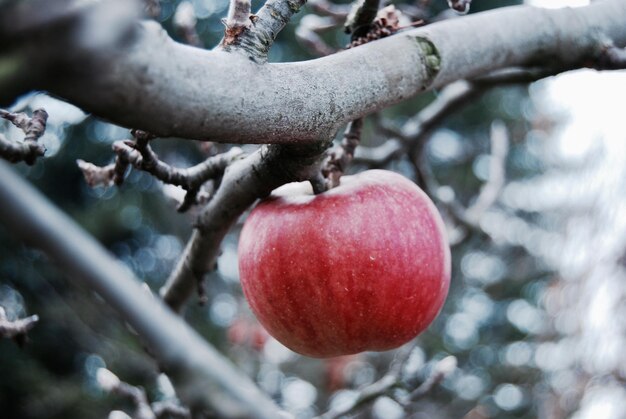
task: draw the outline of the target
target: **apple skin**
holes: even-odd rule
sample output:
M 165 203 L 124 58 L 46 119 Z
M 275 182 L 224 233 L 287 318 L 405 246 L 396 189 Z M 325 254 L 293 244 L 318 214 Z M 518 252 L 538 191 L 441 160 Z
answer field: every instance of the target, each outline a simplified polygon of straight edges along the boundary
M 342 176 L 340 186 L 314 196 L 308 182 L 292 183 L 279 188 L 254 208 L 244 224 L 239 241 L 239 269 L 242 288 L 253 312 L 272 336 L 292 350 L 304 355 L 323 358 L 357 353 L 365 350 L 382 351 L 392 349 L 406 343 L 427 328 L 440 311 L 448 292 L 450 277 L 450 252 L 443 223 L 432 201 L 412 182 L 399 174 L 383 170 L 369 170 L 353 176 Z

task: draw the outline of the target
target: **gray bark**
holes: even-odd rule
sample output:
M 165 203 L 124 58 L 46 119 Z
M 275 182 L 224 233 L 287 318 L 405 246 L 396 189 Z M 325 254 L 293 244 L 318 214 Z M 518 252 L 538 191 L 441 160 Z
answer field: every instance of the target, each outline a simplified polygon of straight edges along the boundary
M 38 68 L 43 71 L 54 64 L 66 70 L 46 76 L 41 73 L 34 84 L 21 83 L 22 90 L 39 89 L 46 90 L 115 123 L 149 131 L 158 135 L 240 143 L 278 143 L 311 142 L 329 138 L 342 124 L 430 89 L 440 87 L 458 79 L 473 78 L 501 68 L 539 64 L 577 67 L 596 54 L 600 36 L 611 39 L 618 47 L 626 44 L 626 2 L 622 0 L 604 0 L 583 8 L 548 10 L 525 7 L 511 7 L 429 25 L 316 60 L 290 63 L 260 64 L 253 62 L 245 51 L 207 51 L 174 43 L 156 23 L 137 23 L 130 38 L 125 38 L 125 46 L 104 44 L 74 49 L 75 45 L 65 45 L 47 56 L 55 62 L 41 62 Z M 35 55 L 38 49 L 23 48 Z

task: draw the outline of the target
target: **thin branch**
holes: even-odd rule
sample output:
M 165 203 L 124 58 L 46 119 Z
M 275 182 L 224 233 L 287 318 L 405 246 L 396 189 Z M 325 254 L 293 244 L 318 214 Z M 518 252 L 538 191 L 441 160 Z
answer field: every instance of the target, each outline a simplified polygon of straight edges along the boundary
M 508 154 L 509 142 L 507 127 L 500 121 L 493 121 L 491 128 L 490 140 L 491 142 L 491 153 L 489 163 L 489 178 L 483 187 L 474 204 L 465 211 L 465 219 L 471 224 L 476 225 L 479 221 L 482 215 L 495 203 L 505 184 L 506 170 L 506 159 Z
M 401 29 L 399 25 L 401 12 L 393 5 L 389 5 L 379 11 L 372 22 L 366 26 L 361 26 L 352 32 L 351 41 L 346 48 L 352 48 L 363 45 L 367 43 L 391 36 Z M 416 26 L 422 24 L 423 22 L 419 21 L 410 26 Z M 367 27 L 367 32 L 361 29 Z
M 363 118 L 351 122 L 346 129 L 342 140 L 340 144 L 329 151 L 321 169 L 323 177 L 327 179 L 326 189 L 334 188 L 339 185 L 340 178 L 344 173 L 353 158 L 356 149 L 360 141 L 363 124 Z
M 132 401 L 135 407 L 135 411 L 133 415 L 134 419 L 156 419 L 156 416 L 151 408 L 145 391 L 143 388 L 134 386 L 120 380 L 114 373 L 107 369 L 103 368 L 99 368 L 97 371 L 97 381 L 101 388 L 105 391 L 113 393 L 128 399 Z
M 314 173 L 319 172 L 319 163 L 322 153 L 326 147 L 324 143 L 307 147 L 287 146 L 265 146 L 244 159 L 236 161 L 227 168 L 220 186 L 212 198 L 199 214 L 194 231 L 180 259 L 161 291 L 164 301 L 175 311 L 180 311 L 186 300 L 196 291 L 203 280 L 205 274 L 215 269 L 217 258 L 220 252 L 221 242 L 240 215 L 258 199 L 269 195 L 272 190 L 285 183 L 312 178 Z
M 339 408 L 330 410 L 319 417 L 319 419 L 337 419 L 356 412 L 377 399 L 384 396 L 391 397 L 406 408 L 423 396 L 427 394 L 447 376 L 456 369 L 457 359 L 453 356 L 449 356 L 437 362 L 428 378 L 416 389 L 404 398 L 399 398 L 394 396 L 393 391 L 398 388 L 404 386 L 401 375 L 404 367 L 414 347 L 414 343 L 406 346 L 404 352 L 401 351 L 396 362 L 393 364 L 388 373 L 379 380 L 361 389 L 351 402 L 343 405 Z
M 267 0 L 263 7 L 258 11 L 252 21 L 252 25 L 239 33 L 231 44 L 222 43 L 226 50 L 240 50 L 247 54 L 253 61 L 261 63 L 266 61 L 268 53 L 277 35 L 286 25 L 294 14 L 298 12 L 302 6 L 306 3 L 306 0 Z M 231 6 L 233 1 L 248 1 L 246 0 L 231 0 Z
M 148 16 L 152 17 L 153 18 L 157 18 L 160 14 L 161 13 L 161 9 L 160 0 L 143 0 L 144 2 L 144 7 Z
M 351 8 L 350 5 L 344 4 L 336 4 L 330 1 L 326 0 L 309 0 L 307 4 L 313 11 L 321 15 L 325 16 L 329 16 L 339 20 L 345 20 L 350 12 Z
M 172 379 L 184 404 L 193 409 L 214 409 L 219 416 L 237 416 L 274 419 L 281 416 L 281 410 L 242 373 L 190 328 L 188 324 L 159 301 L 146 293 L 136 278 L 87 233 L 6 165 L 0 161 L 0 203 L 0 219 L 16 236 L 41 248 L 65 271 L 70 279 L 95 291 L 130 324 L 146 343 L 162 368 Z
M 357 148 L 354 155 L 353 162 L 359 164 L 363 164 L 371 168 L 380 168 L 385 166 L 398 157 L 406 153 L 406 147 L 402 142 L 396 139 L 390 139 L 376 147 L 365 147 L 361 146 Z
M 229 164 L 243 156 L 243 150 L 235 146 L 224 153 L 209 157 L 200 164 L 184 169 L 173 167 L 161 161 L 149 145 L 149 142 L 153 137 L 139 130 L 133 130 L 134 141 L 127 140 L 113 142 L 113 150 L 116 156 L 115 162 L 104 167 L 100 167 L 78 159 L 77 164 L 82 171 L 88 184 L 92 187 L 100 185 L 107 186 L 113 184 L 122 185 L 128 166 L 147 172 L 164 183 L 182 187 L 187 191 L 186 198 L 179 208 L 181 212 L 186 210 L 192 205 L 196 203 L 196 199 L 202 185 L 208 181 L 220 178 Z
M 238 37 L 252 25 L 251 16 L 251 4 L 250 0 L 230 0 L 228 12 L 226 20 L 224 21 L 225 27 L 225 33 L 221 45 L 225 47 L 237 43 Z
M 130 400 L 135 405 L 134 419 L 153 419 L 169 417 L 184 419 L 192 418 L 189 409 L 180 405 L 177 400 L 170 399 L 153 403 L 149 403 L 147 395 L 143 388 L 131 385 L 121 380 L 112 372 L 105 368 L 99 368 L 96 377 L 98 383 L 103 390 L 121 396 Z
M 3 307 L 0 307 L 0 338 L 15 338 L 21 336 L 25 336 L 29 330 L 31 330 L 39 320 L 39 316 L 34 315 L 21 319 L 11 321 L 7 318 L 6 313 Z
M 203 46 L 197 31 L 196 28 L 197 19 L 193 5 L 193 4 L 188 1 L 183 1 L 178 5 L 174 14 L 172 22 L 177 33 L 183 40 L 187 44 L 198 47 L 202 47 Z
M 337 50 L 326 43 L 319 34 L 320 33 L 336 27 L 339 25 L 339 20 L 331 16 L 327 16 L 323 17 L 311 14 L 302 17 L 295 31 L 296 38 L 301 45 L 310 51 L 313 55 L 320 56 L 330 55 L 336 52 Z
M 472 0 L 448 0 L 448 3 L 449 7 L 456 11 L 457 13 L 462 14 L 467 14 L 469 11 L 471 6 Z
M 29 165 L 34 164 L 37 158 L 45 154 L 46 148 L 41 144 L 38 141 L 45 132 L 48 115 L 44 109 L 38 109 L 34 110 L 30 118 L 24 113 L 12 113 L 0 108 L 0 117 L 9 121 L 24 132 L 25 136 L 21 143 L 10 141 L 0 134 L 0 157 L 1 157 L 13 163 L 23 161 Z
M 453 356 L 447 356 L 436 363 L 430 375 L 418 388 L 411 392 L 407 398 L 402 403 L 407 411 L 412 404 L 428 394 L 446 377 L 456 370 L 457 366 L 457 358 Z
M 611 70 L 626 69 L 626 48 L 619 48 L 609 39 L 604 38 L 602 43 L 601 43 L 599 55 L 593 63 L 594 68 L 602 70 Z
M 352 35 L 350 36 L 353 40 L 366 35 L 370 31 L 372 23 L 376 17 L 380 6 L 380 0 L 357 0 L 355 3 L 351 12 L 346 19 L 345 28 L 345 32 Z

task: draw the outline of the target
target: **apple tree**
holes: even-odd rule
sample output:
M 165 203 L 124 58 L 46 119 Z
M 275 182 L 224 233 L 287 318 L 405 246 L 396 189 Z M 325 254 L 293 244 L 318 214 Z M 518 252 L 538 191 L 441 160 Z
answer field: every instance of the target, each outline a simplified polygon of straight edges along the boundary
M 626 1 L 603 0 L 578 8 L 542 9 L 512 1 L 424 0 L 408 2 L 300 0 L 158 1 L 0 0 L 0 158 L 0 292 L 0 337 L 0 405 L 8 417 L 187 417 L 566 417 L 577 412 L 580 417 L 606 399 L 618 416 L 624 413 L 624 324 L 610 321 L 626 294 L 618 280 L 624 277 L 624 214 L 624 141 L 605 139 L 572 169 L 556 150 L 563 117 L 543 108 L 538 81 L 578 69 L 619 70 L 626 64 Z M 293 182 L 311 191 L 293 199 L 318 201 L 311 215 L 271 208 L 249 216 L 250 210 L 280 187 Z M 409 289 L 393 278 L 399 270 L 436 272 L 437 283 Z M 332 197 L 344 194 L 381 202 L 396 189 L 403 189 L 385 209 L 337 204 Z M 325 280 L 300 286 L 297 299 L 279 297 L 305 271 Z M 390 181 L 362 192 L 341 189 L 374 173 Z M 336 297 L 356 283 L 367 282 L 368 299 Z M 447 303 L 435 321 L 448 289 L 448 245 L 440 246 L 445 228 L 452 254 L 452 277 Z M 409 235 L 420 217 L 435 226 L 423 237 Z M 407 240 L 379 258 L 377 244 Z M 294 353 L 282 344 L 307 354 L 344 356 L 316 359 Z M 420 325 L 404 335 L 408 315 Z M 597 187 L 575 193 L 585 178 Z M 272 272 L 274 276 L 263 285 L 249 283 Z M 581 252 L 581 240 L 594 250 Z

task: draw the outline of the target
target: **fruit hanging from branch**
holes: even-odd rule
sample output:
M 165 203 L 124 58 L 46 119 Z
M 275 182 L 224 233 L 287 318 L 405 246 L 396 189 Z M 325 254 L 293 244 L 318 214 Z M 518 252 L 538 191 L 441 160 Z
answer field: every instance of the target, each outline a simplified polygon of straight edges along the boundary
M 450 253 L 442 221 L 433 203 L 413 182 L 396 173 L 382 170 L 369 170 L 353 176 L 343 176 L 339 186 L 319 195 L 314 195 L 308 182 L 288 184 L 274 191 L 271 196 L 257 205 L 244 224 L 239 243 L 239 267 L 243 291 L 254 313 L 272 336 L 294 351 L 311 357 L 327 357 L 357 353 L 365 350 L 384 351 L 402 345 L 426 329 L 440 311 L 448 291 L 450 278 Z

